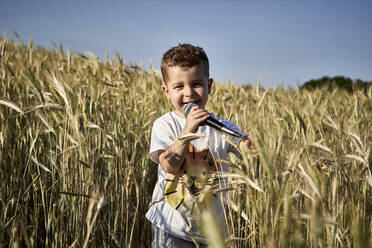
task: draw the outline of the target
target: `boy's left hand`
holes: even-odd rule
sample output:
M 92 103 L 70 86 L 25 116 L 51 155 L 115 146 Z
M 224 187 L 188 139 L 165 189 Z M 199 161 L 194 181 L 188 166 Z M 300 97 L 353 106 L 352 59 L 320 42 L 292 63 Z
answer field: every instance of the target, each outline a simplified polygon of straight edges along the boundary
M 248 138 L 240 141 L 239 146 L 240 150 L 246 153 L 250 151 L 251 152 L 255 150 L 255 148 L 251 139 L 250 138 L 249 136 Z

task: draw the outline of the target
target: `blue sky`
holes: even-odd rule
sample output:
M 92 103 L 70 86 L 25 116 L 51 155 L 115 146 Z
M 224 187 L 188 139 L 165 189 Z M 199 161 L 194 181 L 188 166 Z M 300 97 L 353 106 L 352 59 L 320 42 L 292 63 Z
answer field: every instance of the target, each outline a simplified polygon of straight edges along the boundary
M 295 88 L 310 79 L 338 75 L 372 81 L 372 0 L 243 0 L 208 0 L 200 1 L 192 0 L 86 1 L 31 1 L 3 0 L 0 9 L 0 33 L 14 39 L 13 31 L 17 32 L 26 43 L 31 37 L 37 45 L 53 48 L 53 43 L 62 45 L 64 49 L 82 53 L 90 51 L 103 59 L 106 50 L 112 58 L 117 51 L 127 62 L 142 63 L 144 68 L 148 69 L 150 60 L 154 68 L 158 69 L 162 54 L 171 47 L 180 43 L 192 43 L 203 47 L 209 56 L 212 77 L 226 83 L 228 79 L 237 84 L 249 83 L 256 85 L 259 80 L 262 86 L 272 87 L 279 86 Z

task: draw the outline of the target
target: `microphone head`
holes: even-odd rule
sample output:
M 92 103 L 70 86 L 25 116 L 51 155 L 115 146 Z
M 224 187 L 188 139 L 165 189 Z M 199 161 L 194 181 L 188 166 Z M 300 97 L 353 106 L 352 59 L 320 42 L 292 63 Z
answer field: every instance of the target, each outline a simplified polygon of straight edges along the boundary
M 188 115 L 191 110 L 194 106 L 199 106 L 195 103 L 189 103 L 185 105 L 183 109 L 183 113 L 185 117 L 186 119 Z

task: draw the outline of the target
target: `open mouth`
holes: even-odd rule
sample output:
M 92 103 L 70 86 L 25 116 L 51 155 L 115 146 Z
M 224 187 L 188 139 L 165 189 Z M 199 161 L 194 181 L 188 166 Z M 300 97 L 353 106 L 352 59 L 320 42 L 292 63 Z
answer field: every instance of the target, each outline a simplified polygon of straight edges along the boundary
M 200 106 L 199 103 L 200 105 L 200 100 L 197 101 L 185 102 L 182 104 L 185 105 L 192 103 L 197 104 L 199 106 Z

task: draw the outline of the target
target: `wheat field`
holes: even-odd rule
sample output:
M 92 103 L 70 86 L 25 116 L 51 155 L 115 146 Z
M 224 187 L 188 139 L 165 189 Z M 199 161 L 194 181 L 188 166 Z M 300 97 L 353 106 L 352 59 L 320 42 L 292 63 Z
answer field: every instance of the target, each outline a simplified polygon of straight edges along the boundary
M 132 64 L 119 55 L 102 60 L 93 54 L 82 55 L 65 51 L 60 46 L 50 49 L 35 46 L 32 42 L 14 41 L 0 37 L 0 247 L 149 247 L 151 240 L 151 226 L 144 216 L 148 208 L 157 174 L 157 165 L 150 161 L 148 154 L 152 123 L 156 118 L 173 109 L 161 91 L 162 80 L 157 71 Z M 243 161 L 230 155 L 229 188 L 227 192 L 228 240 L 222 240 L 213 226 L 213 217 L 210 212 L 204 215 L 204 229 L 212 247 L 372 247 L 372 90 L 348 92 L 322 89 L 311 91 L 278 88 L 266 89 L 259 86 L 241 86 L 216 82 L 213 88 L 206 108 L 217 116 L 231 120 L 252 137 L 258 153 L 243 153 Z

